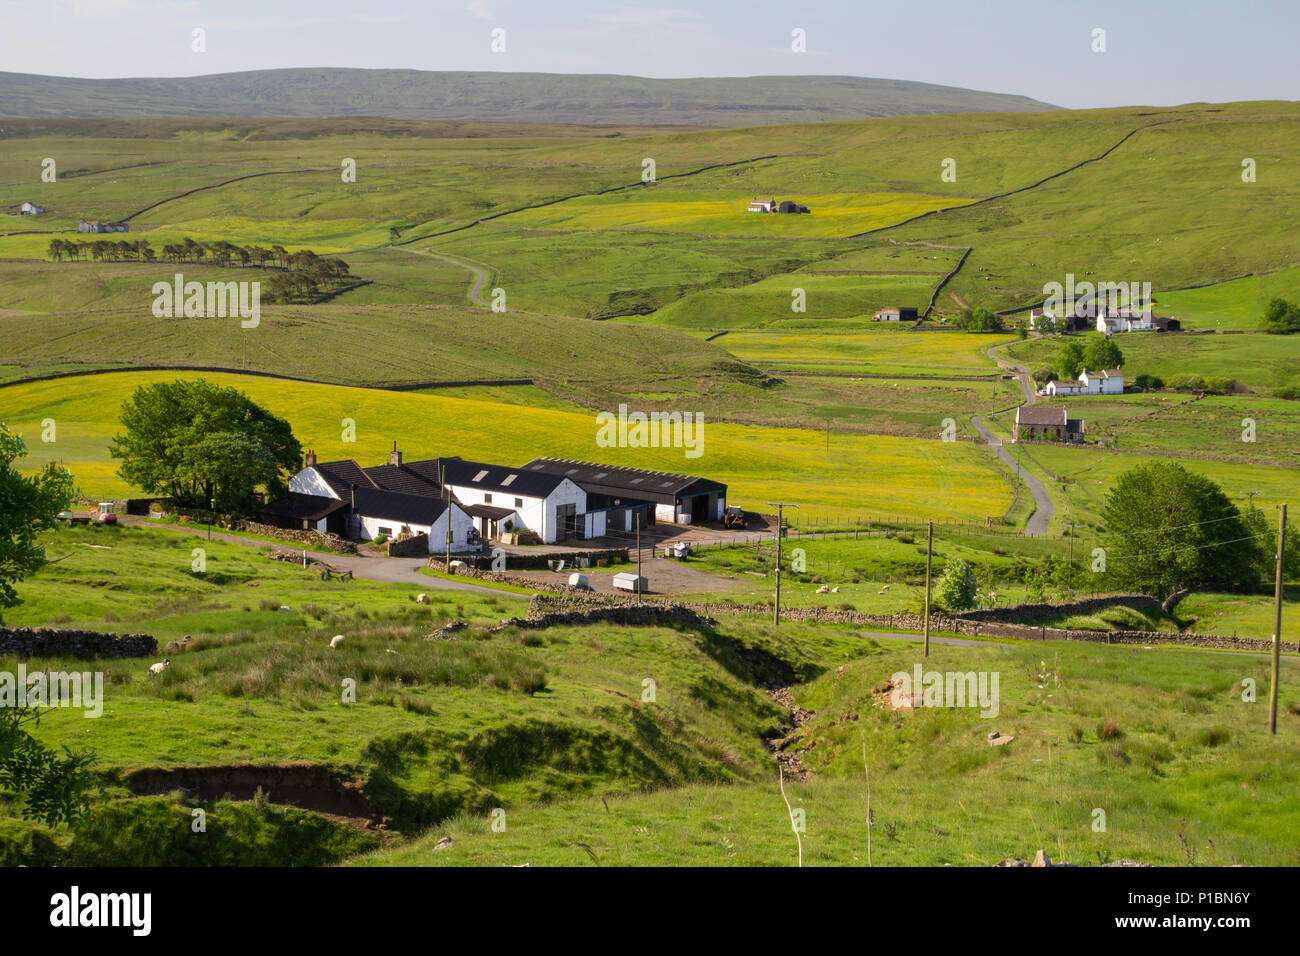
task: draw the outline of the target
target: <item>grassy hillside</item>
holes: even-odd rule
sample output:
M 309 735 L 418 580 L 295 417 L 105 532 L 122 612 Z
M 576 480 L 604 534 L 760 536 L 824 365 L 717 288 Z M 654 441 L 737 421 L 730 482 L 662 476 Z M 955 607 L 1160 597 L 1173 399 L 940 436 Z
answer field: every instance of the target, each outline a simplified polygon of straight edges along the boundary
M 716 126 L 830 120 L 913 113 L 1051 110 L 1055 107 L 1021 96 L 983 92 L 916 82 L 845 76 L 768 76 L 737 78 L 653 79 L 633 76 L 319 68 L 252 71 L 195 77 L 92 80 L 0 72 L 5 95 L 0 96 L 0 116 L 27 117 L 65 116 L 279 116 L 300 117 L 374 116 L 403 118 L 596 123 L 673 123 Z

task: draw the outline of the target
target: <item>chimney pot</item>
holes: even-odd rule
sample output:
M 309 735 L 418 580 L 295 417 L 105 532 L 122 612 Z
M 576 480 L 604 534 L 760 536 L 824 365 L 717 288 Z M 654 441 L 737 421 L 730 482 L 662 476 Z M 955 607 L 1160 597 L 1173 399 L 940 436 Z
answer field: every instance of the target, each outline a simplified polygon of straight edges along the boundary
M 393 449 L 390 455 L 390 465 L 402 466 L 402 453 L 398 450 L 396 440 L 393 444 Z

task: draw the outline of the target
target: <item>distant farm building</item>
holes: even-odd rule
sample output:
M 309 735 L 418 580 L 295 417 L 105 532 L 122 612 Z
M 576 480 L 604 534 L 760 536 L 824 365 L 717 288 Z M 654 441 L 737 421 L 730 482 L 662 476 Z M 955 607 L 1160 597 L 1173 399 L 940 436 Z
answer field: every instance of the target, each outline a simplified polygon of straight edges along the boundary
M 521 467 L 523 471 L 563 476 L 570 479 L 586 492 L 588 509 L 624 508 L 631 504 L 653 504 L 655 520 L 690 525 L 722 520 L 726 509 L 726 484 L 695 476 L 551 458 L 537 458 Z
M 1057 397 L 1077 395 L 1123 394 L 1125 382 L 1121 369 L 1116 369 L 1093 371 L 1083 370 L 1077 380 L 1073 381 L 1052 380 L 1047 383 L 1042 390 L 1042 394 Z
M 774 197 L 766 200 L 760 199 L 754 199 L 748 206 L 748 212 L 791 214 L 810 213 L 809 207 L 787 200 L 778 202 Z
M 1156 331 L 1181 331 L 1181 323 L 1179 319 L 1164 317 L 1157 317 L 1152 320 Z
M 27 201 L 21 204 L 19 215 L 38 215 L 46 212 L 46 209 L 29 201 Z
M 95 220 L 82 220 L 78 226 L 78 232 L 83 233 L 105 233 L 128 232 L 129 228 L 128 224 L 124 222 L 103 222 Z
M 916 322 L 919 317 L 919 309 L 912 307 L 889 307 L 877 311 L 874 315 L 874 321 L 901 321 Z
M 1083 443 L 1085 423 L 1080 420 L 1073 420 L 1068 418 L 1067 410 L 1063 407 L 1022 406 L 1017 407 L 1014 435 L 1014 440 L 1055 440 L 1064 442 Z
M 1147 331 L 1154 329 L 1155 325 L 1149 311 L 1126 309 L 1113 310 L 1098 316 L 1096 323 L 1097 330 L 1108 335 L 1118 332 Z

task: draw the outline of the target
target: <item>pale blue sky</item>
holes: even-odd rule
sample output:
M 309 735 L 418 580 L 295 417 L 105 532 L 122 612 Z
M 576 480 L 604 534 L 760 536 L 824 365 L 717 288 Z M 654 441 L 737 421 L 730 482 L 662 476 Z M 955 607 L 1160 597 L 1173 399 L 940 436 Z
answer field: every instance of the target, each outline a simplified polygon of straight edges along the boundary
M 173 76 L 283 67 L 326 66 L 631 74 L 660 77 L 831 74 L 907 79 L 1031 96 L 1068 107 L 1300 98 L 1300 3 L 1295 0 L 965 0 L 800 0 L 664 0 L 374 0 L 0 0 L 0 70 L 86 77 Z M 207 53 L 191 53 L 191 29 L 207 30 Z M 808 52 L 791 52 L 791 30 L 806 30 Z M 505 29 L 506 53 L 490 52 L 490 31 Z M 1106 29 L 1107 52 L 1092 53 L 1092 30 Z

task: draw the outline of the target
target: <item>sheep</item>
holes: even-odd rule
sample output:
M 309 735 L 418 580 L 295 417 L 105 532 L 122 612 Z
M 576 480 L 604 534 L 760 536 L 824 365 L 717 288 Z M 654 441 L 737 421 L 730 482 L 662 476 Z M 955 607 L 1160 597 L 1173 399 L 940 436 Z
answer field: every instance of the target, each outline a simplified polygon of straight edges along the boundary
M 170 659 L 165 659 L 164 661 L 156 663 L 150 666 L 149 670 L 150 676 L 156 676 L 162 673 L 170 667 Z
M 330 640 L 329 645 L 330 648 L 337 648 L 345 639 L 344 635 L 336 635 Z
M 429 603 L 428 595 L 425 593 L 419 593 L 416 598 L 417 603 L 421 604 L 425 604 Z

